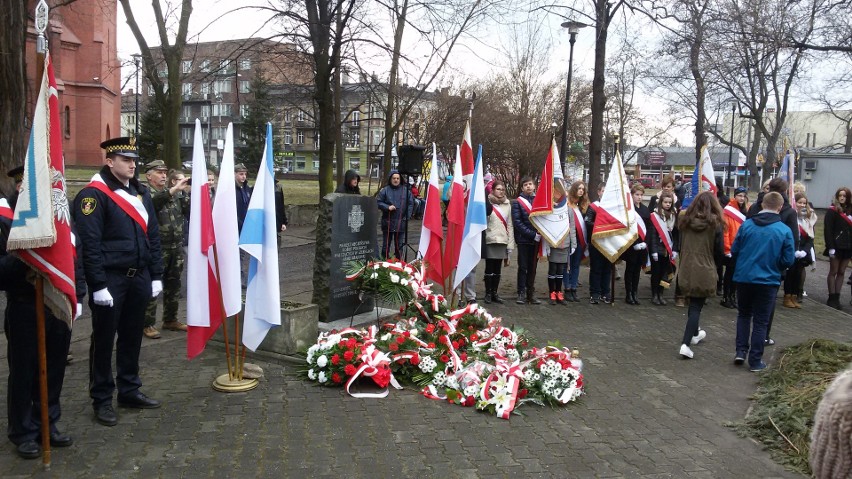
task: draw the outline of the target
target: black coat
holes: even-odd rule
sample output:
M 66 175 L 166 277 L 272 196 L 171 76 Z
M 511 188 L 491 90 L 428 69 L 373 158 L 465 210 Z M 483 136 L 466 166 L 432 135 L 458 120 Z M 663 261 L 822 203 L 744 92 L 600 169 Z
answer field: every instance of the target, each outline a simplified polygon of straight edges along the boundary
M 535 236 L 539 233 L 529 220 L 529 214 L 526 209 L 519 204 L 518 200 L 511 201 L 512 213 L 512 219 L 514 232 L 514 236 L 516 244 L 535 244 Z M 523 194 L 519 196 L 526 199 L 531 206 L 535 196 L 527 196 Z
M 827 209 L 824 220 L 824 237 L 826 248 L 825 255 L 827 255 L 829 250 L 833 249 L 838 250 L 845 250 L 852 249 L 852 227 L 842 218 L 838 212 L 833 209 Z
M 147 269 L 152 280 L 162 280 L 163 269 L 158 224 L 149 189 L 132 178 L 127 186 L 123 186 L 112 174 L 107 166 L 101 169 L 100 174 L 107 186 L 113 190 L 120 188 L 135 196 L 139 196 L 148 214 L 147 233 L 115 202 L 106 194 L 93 187 L 86 187 L 77 194 L 74 203 L 73 211 L 77 229 L 77 242 L 81 245 L 81 249 L 87 284 L 92 291 L 98 291 L 107 287 L 106 269 L 124 271 L 130 268 Z
M 359 186 L 357 185 L 353 188 L 349 186 L 352 179 L 357 179 L 359 184 L 361 179 L 360 175 L 354 170 L 349 169 L 345 173 L 344 180 L 342 184 L 338 185 L 337 190 L 336 188 L 335 193 L 355 194 L 359 195 L 361 194 Z
M 792 208 L 785 194 L 781 194 L 784 201 L 780 214 L 781 220 L 791 230 L 793 237 L 795 250 L 799 250 L 799 241 L 800 241 L 798 225 L 798 215 L 796 210 Z M 758 213 L 762 210 L 762 201 L 765 194 L 764 192 L 760 192 L 757 199 L 749 208 L 747 214 L 747 218 L 750 218 Z

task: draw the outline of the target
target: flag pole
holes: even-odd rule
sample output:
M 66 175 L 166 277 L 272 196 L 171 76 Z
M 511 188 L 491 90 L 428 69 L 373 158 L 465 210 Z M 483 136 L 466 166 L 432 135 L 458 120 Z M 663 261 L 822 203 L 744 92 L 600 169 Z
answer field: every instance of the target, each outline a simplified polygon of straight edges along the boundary
M 229 380 L 235 380 L 235 367 L 233 369 L 230 354 L 230 344 L 228 334 L 227 322 L 229 318 L 226 313 L 222 291 L 221 287 L 217 288 L 222 314 L 223 339 L 225 344 L 226 358 Z M 217 248 L 214 246 L 213 250 L 216 273 L 216 278 L 221 278 Z
M 46 340 L 44 302 L 44 280 L 41 274 L 37 274 L 35 284 L 35 301 L 37 336 L 40 404 L 42 455 L 42 462 L 45 470 L 50 470 L 51 459 L 50 438 L 50 429 L 48 409 L 47 365 L 46 354 Z M 46 30 L 49 8 L 45 0 L 40 0 L 35 9 L 35 28 L 37 33 L 36 56 L 36 75 L 34 79 L 36 86 L 35 91 L 42 95 L 41 89 L 47 47 L 44 33 Z

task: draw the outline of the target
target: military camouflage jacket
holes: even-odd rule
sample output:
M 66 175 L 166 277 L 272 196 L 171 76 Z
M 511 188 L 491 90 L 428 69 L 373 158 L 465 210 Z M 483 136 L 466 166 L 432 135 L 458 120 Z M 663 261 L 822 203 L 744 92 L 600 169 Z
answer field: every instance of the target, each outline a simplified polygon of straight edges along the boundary
M 181 191 L 172 197 L 167 187 L 159 191 L 152 187 L 150 187 L 152 194 L 152 200 L 158 216 L 160 239 L 162 248 L 176 248 L 182 246 L 184 241 L 184 229 L 185 219 L 188 218 L 190 209 L 188 195 Z

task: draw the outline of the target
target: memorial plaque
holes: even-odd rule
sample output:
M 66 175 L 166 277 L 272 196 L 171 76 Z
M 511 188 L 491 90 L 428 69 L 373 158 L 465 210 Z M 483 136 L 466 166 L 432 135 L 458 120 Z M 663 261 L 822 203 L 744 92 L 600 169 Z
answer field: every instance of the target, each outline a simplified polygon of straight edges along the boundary
M 326 196 L 332 203 L 332 214 L 330 247 L 328 315 L 326 322 L 349 317 L 356 314 L 372 311 L 374 307 L 373 297 L 365 297 L 362 303 L 357 291 L 352 287 L 353 283 L 347 280 L 344 270 L 350 261 L 364 262 L 372 259 L 377 247 L 377 208 L 375 199 L 367 196 L 339 194 Z

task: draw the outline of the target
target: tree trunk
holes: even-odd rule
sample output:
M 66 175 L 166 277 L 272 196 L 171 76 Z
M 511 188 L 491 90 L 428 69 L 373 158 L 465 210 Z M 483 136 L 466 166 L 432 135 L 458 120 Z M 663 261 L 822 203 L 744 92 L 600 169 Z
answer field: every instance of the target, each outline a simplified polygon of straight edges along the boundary
M 25 46 L 27 23 L 26 2 L 4 2 L 5 8 L 0 21 L 0 53 L 0 131 L 4 133 L 0 134 L 0 191 L 9 194 L 13 189 L 13 181 L 6 176 L 6 171 L 20 164 L 24 156 L 26 139 L 25 128 L 27 88 Z
M 592 117 L 589 147 L 589 191 L 590 199 L 597 200 L 596 186 L 601 177 L 600 165 L 603 137 L 603 117 L 606 103 L 605 88 L 606 52 L 607 33 L 609 21 L 609 3 L 605 0 L 596 0 L 597 11 L 595 29 L 596 33 L 594 77 L 592 87 Z
M 759 191 L 761 187 L 757 167 L 757 157 L 759 153 L 760 147 L 761 131 L 757 128 L 752 129 L 752 135 L 751 147 L 748 156 L 747 162 L 750 176 L 749 187 L 750 191 Z
M 385 123 L 384 127 L 385 133 L 384 158 L 382 175 L 380 180 L 387 177 L 391 169 L 392 157 L 391 158 L 392 148 L 396 137 L 394 128 L 397 98 L 399 61 L 401 53 L 400 51 L 406 19 L 408 4 L 408 0 L 403 0 L 402 8 L 396 20 L 397 22 L 394 37 L 394 43 L 391 67 L 389 76 L 387 98 L 385 110 Z M 395 1 L 395 6 L 399 5 Z
M 700 60 L 700 52 L 702 48 L 702 28 L 695 28 L 695 39 L 690 45 L 690 68 L 696 88 L 696 112 L 695 135 L 695 164 L 698 165 L 701 158 L 701 149 L 706 144 L 705 132 L 704 128 L 706 119 L 705 107 L 706 91 Z

